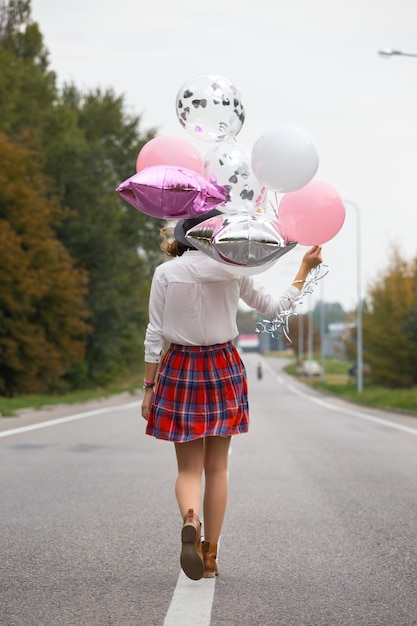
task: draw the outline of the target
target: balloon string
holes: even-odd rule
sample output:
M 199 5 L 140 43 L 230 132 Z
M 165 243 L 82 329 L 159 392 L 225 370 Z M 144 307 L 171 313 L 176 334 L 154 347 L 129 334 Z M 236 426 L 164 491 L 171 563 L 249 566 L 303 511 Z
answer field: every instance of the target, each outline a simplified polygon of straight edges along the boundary
M 272 209 L 276 219 L 279 219 L 278 214 L 278 210 L 279 202 L 277 192 L 274 192 L 274 196 L 275 204 L 269 199 L 269 203 Z
M 325 277 L 329 270 L 327 265 L 322 264 L 311 270 L 303 287 L 295 299 L 288 298 L 288 304 L 274 320 L 264 320 L 257 322 L 255 329 L 256 333 L 267 333 L 274 337 L 278 337 L 282 333 L 290 344 L 292 342 L 289 333 L 289 319 L 292 315 L 296 315 L 296 307 L 302 303 L 305 295 L 312 294 L 319 280 Z

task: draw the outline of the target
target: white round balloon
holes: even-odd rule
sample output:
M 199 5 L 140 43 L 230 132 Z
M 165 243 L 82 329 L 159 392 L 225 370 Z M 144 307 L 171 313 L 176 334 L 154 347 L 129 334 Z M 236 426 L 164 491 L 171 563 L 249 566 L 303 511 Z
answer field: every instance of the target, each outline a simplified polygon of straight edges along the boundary
M 297 190 L 307 184 L 313 177 L 317 171 L 319 163 L 318 153 L 314 142 L 310 135 L 303 129 L 295 126 L 283 125 L 265 132 L 255 143 L 252 150 L 251 163 L 253 171 L 260 184 L 265 186 L 269 189 L 283 193 Z

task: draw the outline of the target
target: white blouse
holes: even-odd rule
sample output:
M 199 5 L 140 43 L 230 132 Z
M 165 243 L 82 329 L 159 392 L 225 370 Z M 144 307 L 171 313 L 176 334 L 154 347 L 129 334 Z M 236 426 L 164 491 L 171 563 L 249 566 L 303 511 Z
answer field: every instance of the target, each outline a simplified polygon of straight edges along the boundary
M 149 321 L 145 336 L 145 361 L 149 363 L 158 363 L 166 341 L 183 345 L 212 345 L 233 340 L 238 334 L 236 316 L 240 297 L 250 307 L 273 319 L 299 296 L 299 290 L 291 285 L 283 296 L 276 298 L 255 282 L 252 276 L 240 276 L 232 274 L 227 266 L 213 259 L 203 252 L 195 250 L 188 250 L 182 255 L 164 263 L 156 268 L 152 281 L 149 303 Z

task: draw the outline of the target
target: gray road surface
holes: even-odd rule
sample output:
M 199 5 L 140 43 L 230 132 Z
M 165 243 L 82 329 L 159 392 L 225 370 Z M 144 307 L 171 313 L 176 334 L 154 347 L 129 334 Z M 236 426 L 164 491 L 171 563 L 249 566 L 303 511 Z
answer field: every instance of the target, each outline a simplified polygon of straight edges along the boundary
M 250 384 L 251 432 L 233 439 L 230 461 L 230 494 L 219 558 L 220 575 L 216 581 L 210 626 L 417 626 L 417 419 L 370 411 L 326 397 L 321 405 L 319 395 L 280 374 L 280 361 L 267 359 L 264 379 L 256 380 L 257 355 L 245 355 Z M 171 444 L 146 437 L 138 406 L 0 438 L 0 551 L 0 626 L 163 626 L 179 573 L 179 535 L 181 523 L 174 496 L 175 460 Z M 44 415 L 27 412 L 22 418 L 0 420 L 1 431 L 45 419 Z M 409 427 L 410 432 L 360 418 L 360 412 Z M 51 418 L 82 409 L 61 407 L 45 416 Z M 119 402 L 136 400 L 128 396 Z

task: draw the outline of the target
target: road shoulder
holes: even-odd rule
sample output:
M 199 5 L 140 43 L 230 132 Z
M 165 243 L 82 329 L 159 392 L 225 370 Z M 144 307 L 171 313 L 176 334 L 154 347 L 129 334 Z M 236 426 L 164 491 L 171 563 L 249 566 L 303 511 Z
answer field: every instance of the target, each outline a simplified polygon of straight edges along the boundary
M 126 392 L 81 403 L 48 405 L 39 409 L 29 408 L 18 410 L 14 416 L 0 416 L 0 432 L 51 420 L 87 411 L 91 411 L 106 407 L 116 406 L 142 400 L 142 392 L 138 390 L 134 392 Z

